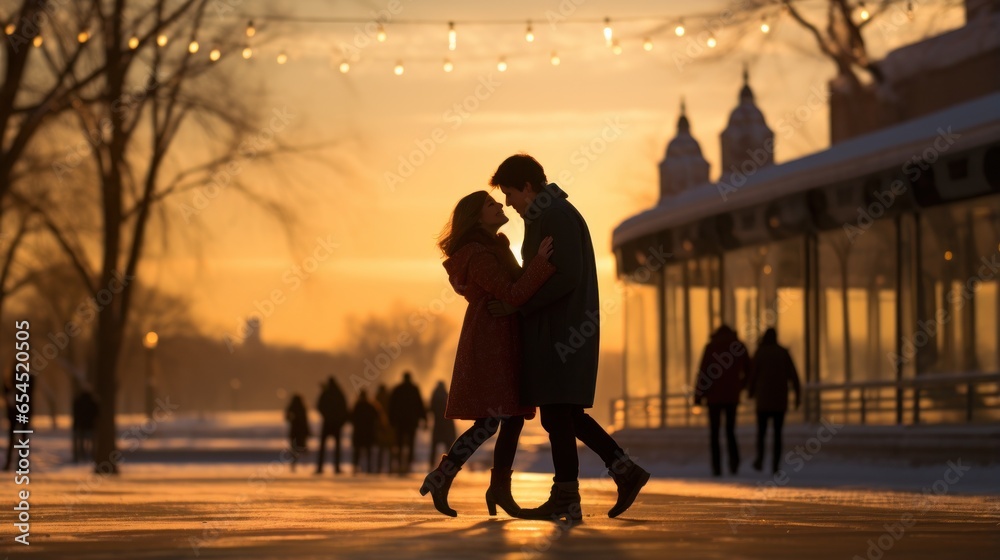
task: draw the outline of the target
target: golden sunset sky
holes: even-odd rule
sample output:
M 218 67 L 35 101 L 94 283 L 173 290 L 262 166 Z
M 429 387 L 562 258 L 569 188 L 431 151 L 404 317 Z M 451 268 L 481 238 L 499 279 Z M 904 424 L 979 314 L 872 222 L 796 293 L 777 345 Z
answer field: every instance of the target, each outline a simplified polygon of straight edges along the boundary
M 396 305 L 442 309 L 458 326 L 465 309 L 465 301 L 453 298 L 434 241 L 459 197 L 485 187 L 496 166 L 512 153 L 527 152 L 540 160 L 550 179 L 558 181 L 588 221 L 597 251 L 602 298 L 618 298 L 610 233 L 625 218 L 656 203 L 658 195 L 657 165 L 675 131 L 681 97 L 714 179 L 719 173 L 719 136 L 738 97 L 744 63 L 759 106 L 776 134 L 783 118 L 794 132 L 776 138 L 776 162 L 784 162 L 828 147 L 828 117 L 823 96 L 834 70 L 804 31 L 775 9 L 766 36 L 755 23 L 715 33 L 720 46 L 707 50 L 697 37 L 705 28 L 693 22 L 682 39 L 662 17 L 722 11 L 736 3 L 620 0 L 456 2 L 410 0 L 385 24 L 389 39 L 380 44 L 371 37 L 345 75 L 339 71 L 342 43 L 353 43 L 361 24 L 271 22 L 262 15 L 369 18 L 389 2 L 241 2 L 232 18 L 256 13 L 261 47 L 250 62 L 233 57 L 247 83 L 233 83 L 234 88 L 265 88 L 268 118 L 259 123 L 264 130 L 275 110 L 290 116 L 288 126 L 276 133 L 288 143 L 335 142 L 320 155 L 327 165 L 309 164 L 295 169 L 285 181 L 275 181 L 263 162 L 245 161 L 239 179 L 285 198 L 299 214 L 292 236 L 234 192 L 224 191 L 186 223 L 181 205 L 191 203 L 191 193 L 166 202 L 175 242 L 168 249 L 154 248 L 141 276 L 168 291 L 187 294 L 208 334 L 236 333 L 243 320 L 276 289 L 285 298 L 263 318 L 263 341 L 328 350 L 347 343 L 344 328 L 349 317 L 388 313 Z M 868 30 L 867 39 L 875 55 L 963 24 L 961 8 L 944 11 L 919 1 L 914 22 Z M 446 21 L 532 20 L 536 42 L 525 42 L 525 25 L 458 25 L 457 50 L 448 52 Z M 607 350 L 622 348 L 621 311 L 605 317 L 602 343 Z M 321 240 L 336 247 L 297 283 L 288 280 L 292 267 L 308 265 Z M 572 23 L 580 18 L 599 21 L 610 16 L 624 52 L 617 56 L 604 44 L 601 23 Z M 518 250 L 523 230 L 519 217 L 508 207 L 509 224 L 503 228 Z M 399 20 L 433 20 L 439 25 L 393 25 Z M 550 24 L 546 14 L 561 12 L 569 19 Z M 453 73 L 441 69 L 446 56 L 455 64 Z M 497 71 L 498 57 L 506 56 L 507 72 Z M 651 52 L 641 48 L 646 35 L 654 41 Z M 397 60 L 406 68 L 400 77 L 392 72 Z M 403 180 L 391 185 L 386 173 L 397 173 Z M 820 98 L 821 110 L 802 110 Z M 280 51 L 289 55 L 287 64 L 276 63 Z M 560 66 L 550 64 L 552 50 L 560 56 Z M 651 18 L 614 24 L 615 18 Z M 400 167 L 409 158 L 413 170 Z

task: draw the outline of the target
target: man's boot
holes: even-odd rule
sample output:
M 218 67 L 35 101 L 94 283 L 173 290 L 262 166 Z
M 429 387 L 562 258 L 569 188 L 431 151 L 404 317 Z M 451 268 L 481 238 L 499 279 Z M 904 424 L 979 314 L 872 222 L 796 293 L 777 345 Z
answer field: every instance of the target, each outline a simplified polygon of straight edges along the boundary
M 648 481 L 650 477 L 649 473 L 637 465 L 626 455 L 621 455 L 612 464 L 609 470 L 618 488 L 618 498 L 616 504 L 608 511 L 608 516 L 612 518 L 616 517 L 625 511 L 632 505 L 640 490 Z
M 555 482 L 552 486 L 549 499 L 541 505 L 535 508 L 521 509 L 517 517 L 524 519 L 547 519 L 556 520 L 565 518 L 575 522 L 582 520 L 581 500 L 578 480 L 569 482 Z

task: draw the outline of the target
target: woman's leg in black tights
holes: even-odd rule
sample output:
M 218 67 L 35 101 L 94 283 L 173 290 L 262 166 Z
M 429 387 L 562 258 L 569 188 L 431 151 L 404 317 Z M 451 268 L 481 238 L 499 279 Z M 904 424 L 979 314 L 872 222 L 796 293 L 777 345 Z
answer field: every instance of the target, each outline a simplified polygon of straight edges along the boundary
M 498 418 L 482 418 L 476 420 L 472 427 L 467 430 L 454 442 L 447 455 L 450 460 L 460 466 L 465 464 L 472 455 L 483 443 L 497 432 L 500 422 Z
M 524 416 L 512 416 L 502 420 L 494 450 L 494 468 L 498 471 L 511 471 L 518 443 L 519 437 L 524 424 Z

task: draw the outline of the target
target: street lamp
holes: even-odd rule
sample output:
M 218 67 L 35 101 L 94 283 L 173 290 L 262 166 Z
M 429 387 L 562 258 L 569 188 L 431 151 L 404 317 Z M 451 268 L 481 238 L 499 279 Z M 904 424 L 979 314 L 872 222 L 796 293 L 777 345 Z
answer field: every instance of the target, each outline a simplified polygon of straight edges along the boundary
M 149 331 L 145 335 L 142 342 L 146 352 L 145 398 L 145 410 L 147 418 L 152 418 L 153 412 L 153 366 L 154 352 L 158 342 L 158 337 L 157 333 L 153 331 Z

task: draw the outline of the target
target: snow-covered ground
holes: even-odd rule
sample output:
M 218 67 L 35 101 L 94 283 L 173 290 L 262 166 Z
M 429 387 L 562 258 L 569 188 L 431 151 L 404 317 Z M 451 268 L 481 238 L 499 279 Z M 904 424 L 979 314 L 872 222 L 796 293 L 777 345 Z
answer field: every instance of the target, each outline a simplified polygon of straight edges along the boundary
M 441 517 L 417 491 L 427 462 L 426 443 L 421 444 L 413 475 L 352 475 L 347 464 L 351 451 L 345 450 L 345 474 L 313 476 L 312 454 L 294 474 L 282 455 L 284 427 L 277 412 L 228 415 L 202 419 L 179 416 L 163 422 L 146 424 L 143 418 L 126 418 L 121 424 L 122 475 L 111 479 L 93 475 L 89 466 L 70 464 L 67 430 L 39 427 L 31 448 L 30 547 L 15 543 L 14 507 L 18 488 L 11 477 L 4 484 L 9 501 L 1 554 L 13 558 L 530 558 L 553 557 L 596 558 L 898 558 L 993 557 L 1000 548 L 1000 474 L 995 466 L 958 463 L 902 468 L 892 464 L 848 463 L 818 454 L 799 471 L 780 479 L 749 469 L 748 460 L 738 476 L 712 479 L 701 459 L 659 458 L 642 463 L 655 474 L 633 508 L 616 520 L 604 514 L 615 500 L 615 488 L 592 453 L 580 448 L 584 523 L 571 529 L 557 523 L 487 516 L 482 496 L 488 484 L 489 449 L 481 450 L 456 479 L 450 503 L 460 512 L 456 519 Z M 535 420 L 527 424 L 515 466 L 514 495 L 523 506 L 536 505 L 547 497 L 551 467 L 545 434 Z

